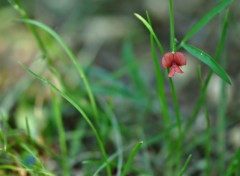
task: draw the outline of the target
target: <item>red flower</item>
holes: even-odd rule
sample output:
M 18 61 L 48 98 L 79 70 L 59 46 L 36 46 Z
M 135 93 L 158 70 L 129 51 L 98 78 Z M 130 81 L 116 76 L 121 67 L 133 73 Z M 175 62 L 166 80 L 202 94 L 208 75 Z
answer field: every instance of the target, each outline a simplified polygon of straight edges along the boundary
M 184 55 L 180 52 L 177 52 L 173 53 L 169 52 L 165 54 L 164 55 L 162 59 L 162 64 L 163 68 L 170 68 L 170 73 L 169 71 L 168 77 L 173 77 L 176 71 L 177 72 L 181 74 L 184 72 L 180 69 L 180 66 L 186 65 L 186 59 Z

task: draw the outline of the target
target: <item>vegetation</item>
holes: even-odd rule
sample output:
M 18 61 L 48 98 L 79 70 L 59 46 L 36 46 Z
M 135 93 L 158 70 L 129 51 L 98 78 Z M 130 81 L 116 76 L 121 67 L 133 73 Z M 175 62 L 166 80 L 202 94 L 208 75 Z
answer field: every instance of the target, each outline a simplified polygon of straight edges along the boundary
M 36 53 L 31 63 L 20 62 L 18 67 L 25 73 L 5 94 L 1 95 L 0 124 L 0 175 L 61 175 L 65 176 L 78 175 L 138 176 L 163 175 L 169 176 L 174 175 L 220 175 L 225 176 L 240 175 L 240 150 L 230 146 L 227 136 L 234 121 L 228 120 L 228 88 L 232 86 L 233 82 L 227 71 L 227 57 L 228 53 L 225 43 L 228 37 L 228 32 L 230 11 L 229 7 L 233 0 L 221 0 L 201 17 L 180 39 L 175 36 L 174 2 L 169 0 L 169 31 L 170 35 L 169 46 L 167 50 L 154 28 L 154 20 L 150 17 L 151 11 L 145 14 L 135 13 L 136 20 L 149 32 L 152 59 L 147 61 L 153 63 L 150 70 L 153 75 L 153 82 L 144 71 L 144 65 L 136 56 L 133 43 L 129 39 L 122 42 L 121 59 L 122 66 L 110 70 L 98 64 L 87 55 L 79 57 L 79 52 L 86 52 L 73 50 L 61 35 L 52 28 L 38 20 L 32 19 L 26 7 L 18 0 L 11 0 L 10 3 L 19 15 L 19 19 L 13 22 L 26 26 L 32 35 L 41 55 Z M 191 43 L 191 39 L 218 15 L 222 25 L 218 27 L 221 33 L 213 56 Z M 190 60 L 197 59 L 198 69 L 194 69 L 195 73 L 185 72 L 181 75 L 167 76 L 171 68 L 164 69 L 161 64 L 161 58 L 167 53 L 177 53 L 184 53 L 187 61 L 183 68 L 191 68 Z M 195 99 L 185 97 L 178 89 L 178 79 L 196 73 L 198 76 L 197 80 L 198 86 L 195 90 L 190 88 L 183 90 L 193 92 Z M 207 92 L 212 81 L 216 78 L 216 74 L 220 82 L 219 103 L 216 110 L 212 111 L 208 101 Z M 199 118 L 201 121 L 201 128 L 197 128 Z M 91 60 L 87 62 L 83 59 Z M 189 103 L 184 105 L 184 101 Z M 217 116 L 216 120 L 212 116 Z

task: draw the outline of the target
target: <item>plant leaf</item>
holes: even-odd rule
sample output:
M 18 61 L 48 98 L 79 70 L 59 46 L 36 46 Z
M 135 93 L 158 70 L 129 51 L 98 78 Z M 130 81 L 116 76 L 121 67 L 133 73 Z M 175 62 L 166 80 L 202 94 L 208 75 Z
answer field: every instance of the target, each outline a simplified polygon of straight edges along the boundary
M 158 46 L 158 48 L 159 48 L 162 55 L 164 55 L 165 52 L 164 51 L 163 47 L 161 43 L 158 39 L 158 38 L 155 33 L 151 25 L 152 24 L 150 24 L 140 15 L 136 13 L 134 15 L 142 22 L 149 31 L 150 33 L 153 37 Z
M 184 164 L 184 165 L 179 174 L 179 176 L 183 176 L 184 173 L 192 157 L 192 155 L 189 155 L 187 159 Z
M 81 66 L 73 52 L 70 49 L 61 37 L 52 29 L 46 25 L 42 23 L 35 20 L 25 19 L 27 20 L 19 20 L 27 24 L 35 26 L 41 29 L 51 35 L 58 43 L 63 49 L 69 57 L 76 68 L 79 74 L 79 75 L 82 79 L 86 88 L 92 107 L 94 113 L 94 117 L 97 122 L 99 122 L 98 113 L 94 96 L 92 92 L 91 87 L 87 78 Z
M 141 146 L 143 143 L 143 141 L 141 141 L 137 143 L 132 150 L 124 167 L 123 168 L 122 176 L 125 176 L 126 175 L 128 170 L 129 170 L 131 164 L 135 156 L 139 150 Z
M 108 162 L 108 156 L 105 149 L 104 145 L 100 136 L 99 133 L 94 125 L 88 116 L 82 108 L 82 106 L 81 108 L 78 102 L 77 102 L 71 97 L 69 95 L 58 88 L 51 82 L 37 74 L 31 70 L 31 69 L 20 63 L 21 66 L 29 73 L 34 77 L 41 81 L 43 83 L 49 86 L 50 87 L 58 93 L 74 107 L 76 108 L 88 124 L 92 130 L 95 135 L 96 138 L 98 142 L 104 159 L 106 164 L 108 174 L 109 176 L 112 174 L 110 173 L 111 169 L 110 166 Z
M 196 33 L 201 29 L 215 16 L 219 13 L 225 8 L 232 3 L 233 0 L 223 0 L 220 2 L 213 8 L 201 19 L 190 29 L 181 42 L 181 44 L 179 45 L 181 45 L 187 41 L 189 39 Z
M 231 80 L 227 73 L 224 70 L 211 56 L 199 49 L 193 46 L 185 44 L 183 44 L 182 47 L 192 55 L 197 58 L 204 63 L 209 66 L 212 70 L 214 72 L 225 81 L 230 84 L 231 84 Z

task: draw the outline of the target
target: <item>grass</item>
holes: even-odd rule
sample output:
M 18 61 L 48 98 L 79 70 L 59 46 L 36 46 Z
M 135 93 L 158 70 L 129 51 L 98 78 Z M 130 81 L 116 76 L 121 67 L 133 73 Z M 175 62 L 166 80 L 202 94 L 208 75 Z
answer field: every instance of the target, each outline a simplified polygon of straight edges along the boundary
M 137 60 L 132 43 L 130 40 L 123 43 L 122 52 L 122 67 L 111 72 L 94 64 L 87 67 L 81 63 L 74 52 L 68 46 L 61 36 L 51 28 L 39 21 L 30 19 L 26 11 L 18 0 L 11 0 L 11 4 L 19 13 L 22 19 L 17 21 L 27 26 L 39 47 L 42 57 L 29 66 L 19 63 L 27 74 L 24 81 L 17 81 L 22 92 L 9 91 L 9 95 L 18 112 L 24 113 L 22 129 L 18 127 L 17 118 L 21 118 L 18 113 L 14 113 L 2 103 L 0 117 L 0 174 L 25 175 L 61 175 L 66 176 L 82 174 L 87 176 L 92 175 L 124 176 L 131 175 L 197 175 L 238 175 L 240 166 L 239 150 L 228 153 L 226 137 L 228 128 L 227 116 L 228 104 L 227 84 L 231 85 L 232 81 L 226 70 L 229 64 L 226 58 L 228 52 L 225 48 L 229 18 L 228 6 L 234 1 L 230 0 L 222 0 L 192 26 L 179 43 L 175 36 L 174 1 L 169 0 L 169 17 L 170 29 L 169 48 L 165 50 L 153 27 L 153 23 L 147 11 L 146 18 L 135 13 L 136 16 L 149 32 L 152 58 L 149 62 L 153 62 L 152 72 L 155 74 L 156 86 L 149 85 L 143 77 L 142 66 Z M 194 92 L 197 98 L 196 103 L 190 100 L 193 110 L 189 109 L 187 113 L 183 112 L 175 80 L 166 76 L 170 69 L 162 70 L 159 54 L 163 56 L 165 51 L 172 52 L 180 51 L 181 48 L 208 67 L 210 71 L 206 78 L 201 67 L 197 70 L 199 81 L 199 89 Z M 190 43 L 192 37 L 207 24 L 220 13 L 224 15 L 224 19 L 220 18 L 222 22 L 220 38 L 213 57 Z M 220 103 L 217 112 L 218 118 L 214 126 L 211 117 L 211 113 L 206 94 L 214 73 L 221 79 Z M 206 126 L 198 135 L 194 129 L 201 110 L 203 111 Z M 33 92 L 33 96 L 27 94 L 34 85 L 43 86 Z M 51 55 L 51 51 L 56 55 L 60 55 L 64 52 L 63 58 L 59 60 Z M 42 130 L 34 129 L 42 124 L 46 124 Z M 32 122 L 38 123 L 37 118 L 41 118 L 41 124 L 33 124 Z M 62 50 L 51 49 L 56 47 L 62 48 Z M 40 98 L 47 93 L 47 98 Z M 130 84 L 126 84 L 126 78 Z M 30 107 L 25 109 L 19 107 Z M 41 69 L 36 69 L 36 65 Z

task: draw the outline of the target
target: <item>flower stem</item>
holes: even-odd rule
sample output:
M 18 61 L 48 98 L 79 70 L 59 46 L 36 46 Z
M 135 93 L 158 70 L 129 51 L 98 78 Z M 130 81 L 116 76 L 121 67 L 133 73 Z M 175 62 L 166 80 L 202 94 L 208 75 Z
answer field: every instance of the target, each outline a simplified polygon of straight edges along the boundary
M 69 163 L 68 165 L 68 156 L 66 140 L 66 135 L 63 123 L 61 111 L 61 98 L 54 94 L 53 95 L 53 112 L 54 114 L 57 127 L 58 135 L 59 136 L 58 138 L 60 146 L 61 154 L 63 157 L 64 158 L 60 161 L 63 163 L 61 163 L 63 168 L 63 172 L 65 176 L 69 176 L 71 175 Z
M 181 163 L 182 151 L 182 143 L 183 137 L 181 127 L 182 125 L 181 120 L 181 116 L 180 114 L 178 101 L 176 93 L 174 84 L 172 78 L 169 79 L 170 83 L 171 89 L 173 99 L 174 107 L 176 114 L 176 118 L 178 129 L 178 139 L 177 152 L 176 152 L 178 156 L 177 159 L 177 168 L 179 167 Z M 174 16 L 173 5 L 173 1 L 171 0 L 169 0 L 169 5 L 170 23 L 170 47 L 172 52 L 175 52 L 175 43 L 174 38 L 175 40 L 174 21 Z M 169 73 L 169 70 L 168 71 Z
M 169 5 L 170 19 L 170 47 L 172 52 L 175 52 L 175 40 L 174 42 L 175 37 L 174 32 L 175 34 L 174 29 L 174 15 L 173 8 L 173 4 L 172 0 L 169 0 Z

